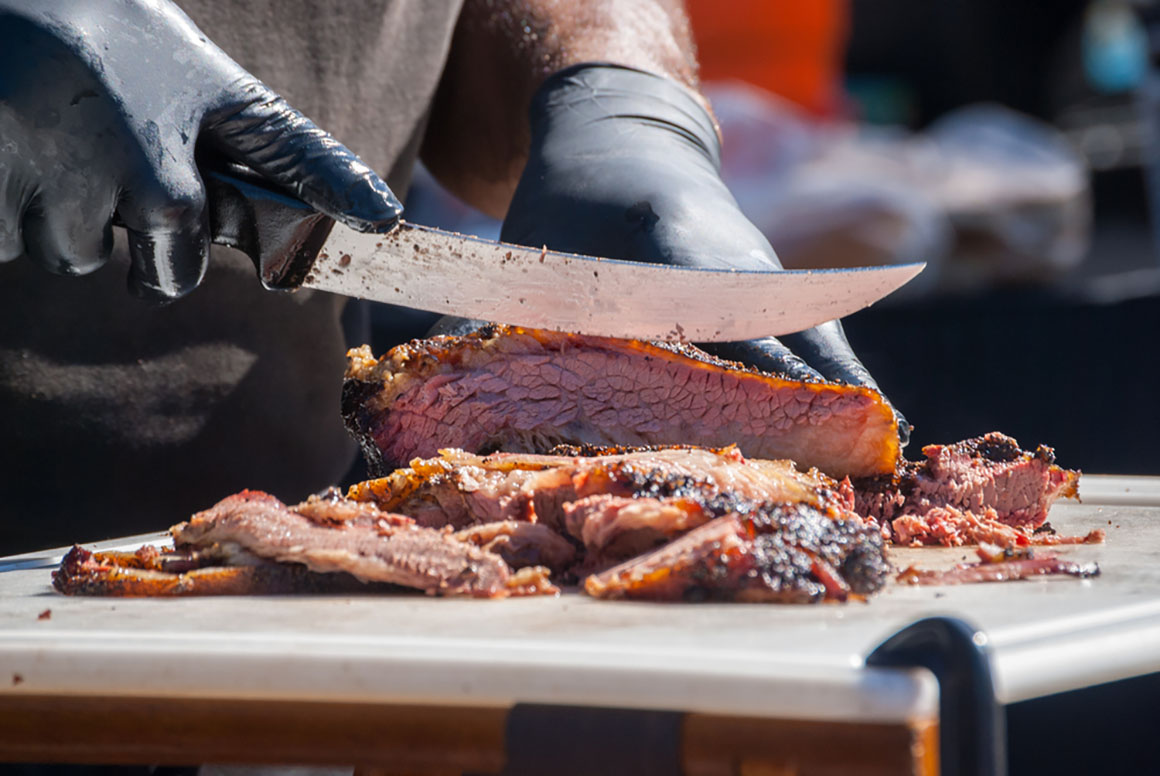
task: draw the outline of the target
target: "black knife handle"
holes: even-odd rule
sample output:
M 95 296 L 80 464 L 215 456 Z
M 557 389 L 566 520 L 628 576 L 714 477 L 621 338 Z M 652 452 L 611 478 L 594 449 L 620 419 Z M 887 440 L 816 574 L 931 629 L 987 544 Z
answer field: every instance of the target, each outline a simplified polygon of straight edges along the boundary
M 203 159 L 199 157 L 199 164 L 207 194 L 210 233 L 212 242 L 242 251 L 253 260 L 263 286 L 269 289 L 291 290 L 299 287 L 307 277 L 334 223 L 332 219 L 279 189 L 249 168 L 217 158 Z
M 199 153 L 198 164 L 206 190 L 210 239 L 214 243 L 239 250 L 252 259 L 264 288 L 272 290 L 292 290 L 300 287 L 308 275 L 334 224 L 332 219 L 275 186 L 250 168 L 218 158 L 203 158 Z M 115 226 L 126 226 L 118 214 L 114 213 L 113 222 Z

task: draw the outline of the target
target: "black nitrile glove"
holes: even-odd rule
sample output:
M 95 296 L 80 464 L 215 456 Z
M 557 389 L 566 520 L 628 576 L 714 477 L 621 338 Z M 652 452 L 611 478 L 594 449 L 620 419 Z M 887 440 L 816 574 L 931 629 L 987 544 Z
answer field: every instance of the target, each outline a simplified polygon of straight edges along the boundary
M 111 254 L 114 211 L 128 229 L 131 263 L 130 288 L 140 296 L 158 300 L 175 299 L 196 287 L 205 273 L 208 256 L 205 192 L 194 159 L 195 146 L 247 165 L 320 211 L 362 231 L 384 231 L 395 224 L 402 208 L 387 186 L 366 165 L 208 41 L 185 14 L 167 0 L 0 0 L 0 262 L 25 254 L 53 272 L 80 275 L 100 267 Z
M 590 255 L 686 266 L 768 270 L 782 267 L 767 239 L 743 214 L 720 177 L 720 146 L 712 118 L 691 93 L 675 81 L 650 73 L 612 65 L 590 64 L 570 68 L 550 76 L 531 101 L 531 153 L 503 225 L 501 240 Z M 801 379 L 823 378 L 878 388 L 850 347 L 839 322 L 835 321 L 791 336 L 703 346 L 716 355 Z M 899 415 L 899 430 L 905 444 L 910 427 Z

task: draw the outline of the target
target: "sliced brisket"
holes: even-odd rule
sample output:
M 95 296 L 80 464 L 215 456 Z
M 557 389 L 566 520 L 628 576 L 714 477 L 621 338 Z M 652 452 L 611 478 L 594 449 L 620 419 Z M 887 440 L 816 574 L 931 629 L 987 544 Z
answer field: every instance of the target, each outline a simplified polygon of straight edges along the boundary
M 473 544 L 487 551 L 498 555 L 510 566 L 515 569 L 530 567 L 545 567 L 554 572 L 562 572 L 570 568 L 576 558 L 577 551 L 574 545 L 555 531 L 541 524 L 512 521 L 482 523 L 459 531 L 452 535 L 458 541 Z
M 588 594 L 604 598 L 809 602 L 867 595 L 883 586 L 887 565 L 884 538 L 900 544 L 954 544 L 985 542 L 1010 550 L 1034 545 L 1103 540 L 1101 531 L 1082 537 L 1059 537 L 1042 525 L 1050 504 L 1061 495 L 1075 495 L 1077 474 L 1057 467 L 1048 447 L 1026 454 L 1009 436 L 992 434 L 953 445 L 927 447 L 925 462 L 901 466 L 896 476 L 838 482 L 814 470 L 802 473 L 791 462 L 748 459 L 736 448 L 568 449 L 565 454 L 499 453 L 483 456 L 449 448 L 386 477 L 357 484 L 345 496 L 335 488 L 291 508 L 266 493 L 242 491 L 172 529 L 176 550 L 94 554 L 74 548 L 53 578 L 57 589 L 70 594 L 177 595 L 365 590 L 365 583 L 398 586 L 439 594 L 496 597 L 556 592 L 547 571 L 565 580 L 581 580 Z M 912 572 L 904 581 L 927 584 L 1010 578 L 1046 573 L 1080 573 L 1060 560 L 1005 557 L 1002 568 L 967 568 L 951 573 Z
M 1011 526 L 999 520 L 995 509 L 988 507 L 979 512 L 963 511 L 950 507 L 933 507 L 921 514 L 911 514 L 896 518 L 889 523 L 890 537 L 895 544 L 903 546 L 918 546 L 931 545 L 954 546 L 989 543 L 1006 548 L 1089 543 L 1099 543 L 1105 540 L 1105 531 L 1096 529 L 1083 536 L 1062 536 L 1051 530 L 1030 530 L 1025 526 Z
M 582 543 L 589 555 L 584 567 L 600 566 L 656 546 L 734 508 L 757 503 L 806 503 L 834 517 L 846 514 L 852 504 L 852 494 L 818 472 L 801 473 L 790 462 L 748 460 L 735 448 L 716 450 L 693 448 L 667 448 L 588 457 L 557 455 L 512 454 L 474 455 L 447 449 L 436 459 L 416 459 L 406 468 L 380 479 L 357 484 L 348 492 L 349 499 L 373 503 L 383 510 L 408 514 L 428 527 L 486 525 L 493 521 L 526 522 L 549 527 Z
M 356 505 L 341 499 L 315 499 L 296 512 L 269 494 L 245 490 L 192 517 L 190 521 L 172 528 L 176 547 L 202 548 L 223 544 L 236 544 L 260 558 L 303 565 L 314 572 L 346 572 L 363 581 L 387 582 L 433 593 L 496 597 L 525 593 L 529 578 L 527 573 L 516 578 L 502 558 L 450 534 L 414 525 L 408 519 L 380 511 L 372 504 Z M 532 592 L 541 592 L 543 584 L 532 580 Z
M 586 579 L 585 590 L 594 597 L 660 600 L 713 600 L 790 602 L 799 603 L 846 599 L 850 594 L 867 595 L 879 590 L 885 582 L 888 569 L 880 534 L 857 521 L 831 518 L 804 504 L 759 507 L 746 513 L 732 512 L 714 519 L 662 547 Z
M 606 565 L 609 560 L 628 558 L 652 549 L 713 519 L 714 514 L 700 502 L 685 498 L 636 498 L 604 494 L 585 497 L 565 505 L 565 524 L 570 535 L 582 541 L 589 556 L 588 566 L 596 567 Z
M 566 446 L 549 455 L 517 454 L 472 455 L 448 449 L 435 459 L 421 459 L 387 477 L 353 486 L 350 498 L 375 502 L 383 509 L 411 514 L 425 524 L 459 526 L 499 519 L 541 521 L 583 542 L 588 550 L 615 559 L 656 544 L 697 525 L 682 508 L 646 499 L 691 498 L 705 505 L 715 502 L 713 514 L 722 515 L 732 503 L 810 503 L 834 514 L 854 513 L 881 525 L 885 537 L 900 545 L 956 545 L 992 542 L 1006 547 L 1103 541 L 1100 531 L 1084 537 L 1065 537 L 1041 530 L 1049 509 L 1057 498 L 1076 496 L 1079 473 L 1055 466 L 1050 448 L 1042 446 L 1025 453 L 1012 438 L 996 432 L 952 445 L 927 446 L 923 463 L 902 463 L 896 475 L 837 482 L 816 471 L 800 472 L 791 462 L 747 459 L 735 448 L 716 450 L 675 446 L 660 448 Z
M 540 452 L 558 444 L 637 445 L 695 444 L 710 447 L 736 446 L 749 458 L 788 459 L 839 477 L 893 473 L 899 458 L 899 440 L 892 410 L 879 394 L 866 388 L 826 383 L 802 383 L 711 357 L 696 348 L 565 334 L 491 325 L 464 337 L 440 337 L 403 344 L 376 360 L 366 346 L 349 352 L 342 411 L 349 428 L 361 441 L 368 460 L 383 472 L 452 446 L 476 453 L 489 451 Z
M 412 460 L 411 465 L 382 478 L 356 484 L 348 491 L 348 499 L 375 504 L 379 509 L 409 515 L 421 525 L 460 527 L 499 520 L 521 520 L 563 527 L 564 505 L 582 498 L 604 494 L 628 497 L 686 497 L 704 500 L 718 497 L 747 502 L 806 502 L 825 509 L 848 509 L 853 503 L 832 479 L 814 472 L 801 473 L 790 462 L 747 459 L 734 447 L 717 450 L 694 448 L 647 449 L 608 455 L 583 456 L 497 453 L 483 456 L 445 449 L 436 458 Z
M 898 521 L 906 516 L 939 519 L 959 513 L 971 513 L 978 517 L 986 516 L 1007 525 L 1032 530 L 1045 522 L 1051 504 L 1060 497 L 1077 496 L 1079 473 L 1057 466 L 1052 448 L 1041 445 L 1033 452 L 1023 451 L 1014 439 L 997 431 L 949 445 L 930 445 L 923 448 L 924 462 L 902 464 L 894 476 L 855 481 L 855 512 L 886 525 L 899 524 L 898 533 L 913 534 L 913 521 Z
M 228 558 L 214 552 L 160 550 L 150 545 L 134 553 L 92 552 L 78 546 L 69 551 L 53 575 L 53 585 L 59 592 L 70 595 L 133 597 L 163 597 L 229 595 L 333 594 L 401 592 L 404 588 L 381 583 L 367 584 L 346 573 L 315 573 L 301 565 L 266 561 L 256 558 L 244 563 L 236 554 Z

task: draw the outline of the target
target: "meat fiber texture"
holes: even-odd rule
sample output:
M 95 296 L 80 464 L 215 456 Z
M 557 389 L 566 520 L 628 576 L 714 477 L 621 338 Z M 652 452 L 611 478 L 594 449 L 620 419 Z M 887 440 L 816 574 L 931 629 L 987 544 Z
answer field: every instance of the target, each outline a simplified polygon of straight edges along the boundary
M 1041 529 L 1056 498 L 1076 495 L 1078 473 L 1057 467 L 1050 447 L 1027 452 L 1001 433 L 924 449 L 923 462 L 902 462 L 894 416 L 879 394 L 859 387 L 791 381 L 711 358 L 697 349 L 490 326 L 471 336 L 416 341 L 375 360 L 366 348 L 351 351 L 343 399 L 344 414 L 374 464 L 398 468 L 382 477 L 290 507 L 265 493 L 246 491 L 229 497 L 172 530 L 177 549 L 161 559 L 70 553 L 54 581 L 64 592 L 171 595 L 344 589 L 353 584 L 391 585 L 442 595 L 500 597 L 557 592 L 553 581 L 580 582 L 590 595 L 605 598 L 806 602 L 870 595 L 886 582 L 885 542 L 951 545 L 984 541 L 1003 547 L 1101 540 L 1102 536 L 1060 537 Z M 574 447 L 540 453 L 561 442 Z
M 605 451 L 587 448 L 554 454 L 497 453 L 483 456 L 453 449 L 353 487 L 345 495 L 333 490 L 290 508 L 265 493 L 247 491 L 229 497 L 172 530 L 177 550 L 170 554 L 98 555 L 74 549 L 53 579 L 59 591 L 78 594 L 179 595 L 347 590 L 362 583 L 397 586 L 435 594 L 498 597 L 557 592 L 552 580 L 581 583 L 590 595 L 605 598 L 808 602 L 866 596 L 883 587 L 888 569 L 883 542 L 953 544 L 987 542 L 1003 548 L 1100 540 L 1103 536 L 1061 537 L 1039 530 L 1053 499 L 1074 493 L 1078 474 L 1056 467 L 1048 448 L 1026 453 L 1009 437 L 993 434 L 952 445 L 926 448 L 927 461 L 903 466 L 895 476 L 858 482 L 836 481 L 816 470 L 800 471 L 791 462 L 748 459 L 737 449 L 671 448 Z M 1059 573 L 1052 564 L 1037 564 L 1038 573 Z
M 545 572 L 539 568 L 518 576 L 499 555 L 446 532 L 419 527 L 407 517 L 382 512 L 372 505 L 350 502 L 336 494 L 310 500 L 291 509 L 271 495 L 255 491 L 246 491 L 229 497 L 171 530 L 176 547 L 204 548 L 233 543 L 259 558 L 302 565 L 314 573 L 346 573 L 364 582 L 384 582 L 434 593 L 483 597 L 498 597 L 548 591 Z
M 385 477 L 354 485 L 347 496 L 354 501 L 372 503 L 382 510 L 410 515 L 422 526 L 460 529 L 502 521 L 543 526 L 579 545 L 585 567 L 599 567 L 647 551 L 721 515 L 749 509 L 756 504 L 805 504 L 827 519 L 852 518 L 853 492 L 818 472 L 799 472 L 790 462 L 747 459 L 734 447 L 716 450 L 698 448 L 646 450 L 607 455 L 581 456 L 495 453 L 486 457 L 448 449 L 437 458 L 413 460 L 410 466 Z M 561 570 L 549 557 L 560 553 L 546 553 L 541 564 Z
M 238 593 L 342 590 L 353 581 L 400 586 L 440 595 L 495 597 L 557 592 L 551 580 L 583 581 L 590 595 L 609 598 L 809 602 L 870 595 L 885 583 L 888 568 L 879 532 L 850 513 L 854 493 L 816 472 L 801 473 L 789 463 L 748 460 L 734 448 L 649 450 L 600 456 L 501 454 L 480 456 L 453 449 L 382 478 L 355 485 L 345 496 L 333 490 L 292 507 L 256 490 L 235 494 L 172 529 L 176 550 L 161 556 L 95 556 L 77 548 L 54 578 L 57 589 L 71 594 L 176 595 Z M 218 569 L 214 565 L 236 565 L 246 569 Z
M 395 348 L 377 360 L 366 346 L 349 351 L 342 413 L 375 472 L 383 474 L 416 458 L 429 458 L 445 447 L 473 452 L 543 452 L 558 444 L 655 446 L 688 444 L 716 448 L 734 445 L 749 458 L 794 460 L 801 468 L 815 467 L 834 477 L 893 474 L 899 462 L 900 444 L 894 413 L 880 394 L 868 388 L 822 382 L 800 382 L 714 358 L 693 347 L 565 334 L 503 326 L 488 326 L 471 335 L 418 340 Z
M 660 548 L 608 570 L 589 576 L 584 582 L 586 593 L 599 598 L 661 600 L 724 600 L 754 602 L 811 603 L 826 600 L 841 600 L 874 592 L 881 588 L 888 568 L 879 539 L 852 520 L 820 519 L 815 509 L 803 504 L 791 505 L 764 505 L 751 510 L 727 513 L 708 522 Z
M 1102 541 L 1099 531 L 1084 537 L 1062 537 L 1044 526 L 1050 507 L 1060 497 L 1076 497 L 1079 473 L 1058 467 L 1048 447 L 1025 453 L 1012 438 L 995 432 L 952 445 L 926 447 L 926 461 L 904 464 L 891 476 L 838 482 L 817 471 L 801 472 L 791 462 L 747 459 L 735 448 L 647 450 L 610 454 L 598 448 L 569 448 L 569 456 L 498 453 L 483 457 L 452 450 L 352 488 L 349 496 L 414 516 L 422 524 L 460 527 L 492 520 L 538 520 L 583 543 L 590 559 L 623 560 L 664 538 L 671 539 L 707 520 L 709 512 L 690 513 L 677 496 L 705 505 L 727 499 L 733 503 L 806 503 L 834 515 L 849 516 L 880 527 L 884 538 L 902 545 L 956 545 L 989 542 L 1006 548 Z
M 817 471 L 801 472 L 789 462 L 746 459 L 735 446 L 722 449 L 686 448 L 651 449 L 595 455 L 497 453 L 485 456 L 450 449 L 379 479 L 356 484 L 347 492 L 344 510 L 367 504 L 383 514 L 406 513 L 420 530 L 454 531 L 447 536 L 500 554 L 513 567 L 536 564 L 563 581 L 582 581 L 589 595 L 605 598 L 811 602 L 870 595 L 886 582 L 887 567 L 881 535 L 851 512 L 853 491 Z
M 342 407 L 349 429 L 359 438 L 372 469 L 387 471 L 415 458 L 432 458 L 441 448 L 540 453 L 560 443 L 593 449 L 611 446 L 694 445 L 717 448 L 732 444 L 750 459 L 788 459 L 839 479 L 850 477 L 857 496 L 854 512 L 881 526 L 885 538 L 904 544 L 957 544 L 990 541 L 1006 546 L 1029 544 L 1056 498 L 1074 496 L 1079 473 L 1059 468 L 1049 447 L 1025 453 L 1012 438 L 996 432 L 950 445 L 928 446 L 920 463 L 901 459 L 897 430 L 890 408 L 876 392 L 850 386 L 797 382 L 716 359 L 692 347 L 590 337 L 491 325 L 471 335 L 420 340 L 396 348 L 377 360 L 366 347 L 350 351 Z M 1037 535 L 1033 542 L 1048 543 L 1052 535 Z M 639 509 L 620 505 L 626 516 Z
M 910 545 L 939 544 L 955 546 L 967 543 L 989 542 L 1005 546 L 1067 543 L 1072 540 L 1042 531 L 1052 504 L 1061 497 L 1078 497 L 1079 472 L 1057 466 L 1053 449 L 1040 445 L 1032 452 L 1022 450 L 1016 440 L 998 432 L 991 433 L 950 445 L 930 445 L 923 448 L 923 462 L 904 462 L 892 476 L 854 480 L 855 512 L 882 525 L 888 537 L 897 543 Z M 1083 540 L 1100 542 L 1103 534 L 1093 534 Z
M 93 552 L 78 546 L 72 548 L 53 575 L 53 585 L 59 592 L 70 595 L 130 597 L 173 597 L 230 595 L 322 594 L 347 594 L 363 592 L 402 592 L 404 588 L 384 583 L 366 583 L 346 573 L 315 573 L 302 565 L 266 561 L 256 556 L 244 558 L 237 552 L 226 554 L 196 550 L 160 550 L 150 544 L 135 552 Z

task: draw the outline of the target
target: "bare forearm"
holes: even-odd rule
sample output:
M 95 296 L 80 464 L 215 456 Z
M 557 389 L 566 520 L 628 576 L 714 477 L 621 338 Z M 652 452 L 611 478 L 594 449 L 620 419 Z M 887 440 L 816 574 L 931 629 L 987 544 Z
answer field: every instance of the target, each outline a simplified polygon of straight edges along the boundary
M 682 0 L 466 0 L 424 143 L 422 158 L 437 178 L 455 194 L 483 211 L 500 218 L 505 213 L 526 158 L 529 139 L 527 111 L 532 95 L 548 75 L 573 64 L 595 62 L 622 64 L 662 74 L 695 88 L 696 69 L 690 32 Z

